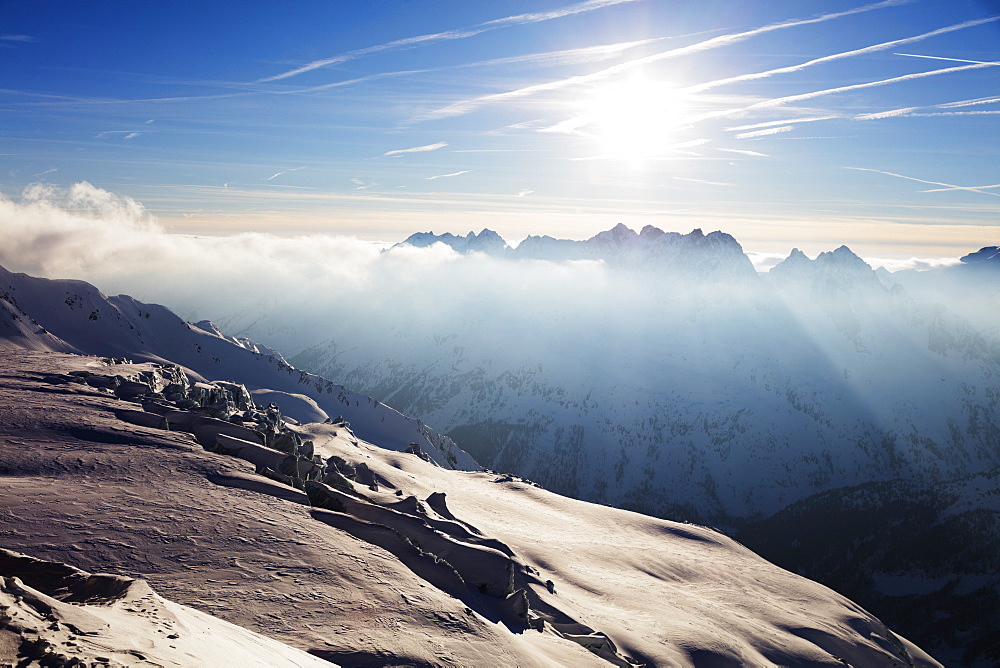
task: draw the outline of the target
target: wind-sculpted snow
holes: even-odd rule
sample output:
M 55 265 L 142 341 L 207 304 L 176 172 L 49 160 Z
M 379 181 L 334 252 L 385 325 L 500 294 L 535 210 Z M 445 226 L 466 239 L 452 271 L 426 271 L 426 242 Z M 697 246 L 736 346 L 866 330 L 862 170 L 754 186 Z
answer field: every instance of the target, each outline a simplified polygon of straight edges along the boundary
M 42 560 L 0 548 L 0 659 L 19 666 L 106 666 L 110 668 L 198 665 L 284 666 L 317 668 L 331 665 L 305 652 L 162 598 L 142 580 L 107 574 L 89 574 L 66 564 Z

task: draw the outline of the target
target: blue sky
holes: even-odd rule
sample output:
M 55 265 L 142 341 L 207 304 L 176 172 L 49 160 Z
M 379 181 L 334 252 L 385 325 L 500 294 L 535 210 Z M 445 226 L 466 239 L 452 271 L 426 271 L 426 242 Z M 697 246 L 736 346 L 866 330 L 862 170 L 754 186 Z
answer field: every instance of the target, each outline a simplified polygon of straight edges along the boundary
M 394 242 L 415 231 L 459 232 L 490 227 L 512 241 L 533 233 L 584 239 L 619 222 L 685 232 L 695 227 L 732 233 L 749 251 L 786 252 L 794 245 L 812 254 L 846 243 L 865 256 L 947 258 L 1000 240 L 1000 3 L 985 0 L 837 1 L 642 0 L 536 1 L 379 0 L 261 3 L 5 0 L 0 11 L 0 191 L 14 200 L 32 182 L 66 188 L 79 180 L 139 201 L 168 229 L 180 233 L 332 233 Z

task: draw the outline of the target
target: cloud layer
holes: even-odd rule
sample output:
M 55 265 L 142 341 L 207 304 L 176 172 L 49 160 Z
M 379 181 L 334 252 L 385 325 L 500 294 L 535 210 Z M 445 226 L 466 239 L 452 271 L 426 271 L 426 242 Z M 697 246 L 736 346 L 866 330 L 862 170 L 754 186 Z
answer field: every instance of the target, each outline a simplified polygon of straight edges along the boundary
M 619 311 L 623 322 L 655 309 L 658 297 L 645 280 L 613 272 L 600 262 L 513 262 L 480 255 L 460 255 L 440 244 L 427 248 L 402 247 L 383 253 L 383 245 L 330 235 L 288 236 L 248 233 L 227 236 L 194 236 L 169 233 L 136 200 L 116 195 L 83 182 L 65 190 L 39 185 L 29 187 L 18 201 L 0 196 L 1 264 L 8 269 L 46 277 L 85 279 L 110 294 L 128 293 L 141 300 L 166 304 L 188 319 L 220 319 L 235 331 L 253 326 L 256 333 L 271 331 L 260 319 L 274 318 L 274 330 L 321 331 L 332 319 L 352 322 L 351 327 L 381 329 L 392 323 L 407 328 L 429 320 L 462 321 L 477 317 L 534 327 L 558 327 L 557 313 L 587 323 L 592 312 L 599 321 L 611 311 Z M 879 261 L 891 269 L 935 267 L 945 260 Z M 768 269 L 782 259 L 778 254 L 749 254 L 759 271 Z

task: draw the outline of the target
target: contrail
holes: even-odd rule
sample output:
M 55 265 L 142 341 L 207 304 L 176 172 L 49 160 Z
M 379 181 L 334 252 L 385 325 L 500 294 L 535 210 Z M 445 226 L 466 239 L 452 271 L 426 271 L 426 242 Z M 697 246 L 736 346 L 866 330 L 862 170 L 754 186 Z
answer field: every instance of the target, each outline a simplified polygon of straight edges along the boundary
M 465 174 L 470 172 L 470 170 L 464 170 L 460 171 L 446 174 L 442 174 L 428 177 L 424 180 L 436 180 L 436 179 L 453 177 Z
M 421 45 L 440 41 L 462 39 L 507 26 L 535 23 L 591 11 L 610 6 L 632 2 L 637 0 L 588 0 L 584 2 L 545 12 L 527 13 L 492 20 L 466 28 L 405 38 L 348 52 L 329 58 L 314 61 L 300 67 L 272 76 L 259 79 L 254 83 L 264 83 L 284 79 L 330 65 L 338 64 L 376 53 L 415 47 Z
M 813 122 L 842 118 L 837 115 L 826 115 L 824 116 L 795 118 L 779 120 L 739 126 L 729 127 L 725 128 L 726 131 L 741 131 L 790 124 Z
M 884 1 L 841 12 L 825 14 L 811 19 L 797 19 L 765 26 L 747 31 L 718 36 L 695 44 L 666 51 L 623 63 L 586 75 L 580 75 L 560 80 L 530 86 L 502 93 L 487 95 L 455 103 L 434 111 L 427 115 L 427 119 L 461 115 L 486 104 L 528 96 L 534 94 L 597 81 L 659 61 L 683 56 L 740 42 L 758 35 L 782 29 L 823 22 L 846 16 L 902 4 L 908 0 L 884 0 Z
M 961 62 L 975 64 L 985 64 L 984 61 L 969 60 L 935 56 L 901 53 L 897 53 L 893 55 L 918 58 L 957 62 Z M 994 17 L 988 20 L 996 20 L 1000 17 Z
M 721 148 L 717 148 L 716 150 L 729 153 L 733 153 L 757 157 L 769 157 L 769 154 L 767 154 L 755 151 L 742 149 Z
M 803 101 L 837 93 L 870 88 L 937 75 L 1000 65 L 1000 62 L 986 62 L 977 64 L 960 66 L 904 75 L 887 79 L 827 89 L 765 100 L 743 107 L 706 113 L 691 120 L 694 122 L 735 115 L 756 109 L 775 107 L 791 102 Z
M 887 50 L 894 47 L 919 41 L 939 35 L 1000 20 L 1000 15 L 986 19 L 972 20 L 942 28 L 915 36 L 882 43 L 862 48 L 821 57 L 795 65 L 778 68 L 761 72 L 741 75 L 698 84 L 680 90 L 685 93 L 696 93 L 727 84 L 746 81 L 763 79 L 774 75 L 795 72 L 819 64 L 864 54 Z M 983 64 L 978 61 L 966 61 L 948 58 L 939 58 L 943 60 L 951 60 L 968 63 Z M 930 56 L 914 56 L 931 58 Z M 899 55 L 912 55 L 910 54 L 895 54 Z
M 878 120 L 906 115 L 908 115 L 915 111 L 921 109 L 921 107 L 911 107 L 907 108 L 902 108 L 880 112 L 861 114 L 854 117 L 854 120 Z
M 920 179 L 886 171 L 868 168 L 852 167 L 846 167 L 846 169 L 876 173 L 927 184 L 932 185 L 944 186 L 943 189 L 928 190 L 922 192 L 936 192 L 948 190 L 961 190 L 977 192 L 983 194 L 1000 197 L 1000 194 L 989 192 L 979 188 L 991 188 L 1000 186 L 990 186 L 970 187 L 958 186 L 951 184 Z
M 735 135 L 735 138 L 739 139 L 743 139 L 759 137 L 772 135 L 787 132 L 793 130 L 795 126 L 788 125 L 741 133 Z
M 446 142 L 437 142 L 437 143 L 426 145 L 403 149 L 390 150 L 390 151 L 384 153 L 383 156 L 391 156 L 412 153 L 425 152 L 437 150 L 448 145 Z
M 953 191 L 956 190 L 970 190 L 979 192 L 979 191 L 987 189 L 1000 188 L 1000 184 L 992 184 L 994 185 L 989 185 L 969 187 L 955 187 L 931 189 L 920 191 L 924 193 Z M 992 194 L 991 192 L 986 194 Z

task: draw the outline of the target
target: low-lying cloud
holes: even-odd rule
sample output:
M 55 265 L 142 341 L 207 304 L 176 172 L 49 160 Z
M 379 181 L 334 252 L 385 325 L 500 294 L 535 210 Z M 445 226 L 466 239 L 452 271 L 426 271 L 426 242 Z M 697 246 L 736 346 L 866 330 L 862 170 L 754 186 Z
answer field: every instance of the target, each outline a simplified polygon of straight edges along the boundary
M 81 182 L 66 190 L 34 184 L 16 201 L 0 196 L 1 265 L 41 277 L 85 279 L 109 294 L 127 293 L 145 302 L 162 303 L 189 320 L 212 319 L 233 334 L 250 335 L 272 345 L 282 345 L 291 354 L 337 335 L 346 342 L 399 335 L 432 337 L 463 326 L 490 347 L 507 351 L 515 338 L 529 339 L 537 346 L 559 341 L 569 332 L 629 333 L 640 338 L 671 326 L 671 307 L 677 298 L 669 283 L 610 269 L 602 262 L 509 261 L 475 253 L 464 256 L 439 243 L 427 248 L 401 247 L 385 252 L 383 245 L 347 237 L 324 235 L 283 237 L 253 232 L 227 236 L 192 236 L 168 232 L 137 202 Z M 945 261 L 913 259 L 880 262 L 891 269 L 932 269 Z M 759 271 L 766 271 L 783 259 L 778 254 L 748 254 Z M 740 299 L 719 287 L 722 303 L 734 303 Z

